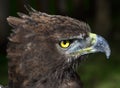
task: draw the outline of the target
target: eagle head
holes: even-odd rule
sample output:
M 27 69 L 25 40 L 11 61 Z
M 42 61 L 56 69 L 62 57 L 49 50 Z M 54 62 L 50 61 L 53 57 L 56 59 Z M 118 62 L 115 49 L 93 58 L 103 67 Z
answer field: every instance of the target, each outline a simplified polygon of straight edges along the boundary
M 91 32 L 90 29 L 89 25 L 86 23 L 69 17 L 57 15 L 48 15 L 48 14 L 37 11 L 31 8 L 28 15 L 22 13 L 18 13 L 19 17 L 11 17 L 11 16 L 7 18 L 8 22 L 14 29 L 12 30 L 13 32 L 9 38 L 10 41 L 8 46 L 8 50 L 9 66 L 9 85 L 13 87 L 10 88 L 81 88 L 80 80 L 79 80 L 78 76 L 74 70 L 73 67 L 76 61 L 81 60 L 86 55 L 91 53 L 102 52 L 104 52 L 108 59 L 110 55 L 110 49 L 108 44 L 106 40 L 101 36 Z

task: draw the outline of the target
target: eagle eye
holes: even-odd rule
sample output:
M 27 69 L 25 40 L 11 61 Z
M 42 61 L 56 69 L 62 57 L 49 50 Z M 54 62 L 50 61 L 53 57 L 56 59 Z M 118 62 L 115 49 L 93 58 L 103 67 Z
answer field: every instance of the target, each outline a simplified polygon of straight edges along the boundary
M 68 40 L 64 40 L 60 41 L 59 45 L 60 43 L 60 47 L 64 48 L 68 48 L 70 46 L 71 42 Z

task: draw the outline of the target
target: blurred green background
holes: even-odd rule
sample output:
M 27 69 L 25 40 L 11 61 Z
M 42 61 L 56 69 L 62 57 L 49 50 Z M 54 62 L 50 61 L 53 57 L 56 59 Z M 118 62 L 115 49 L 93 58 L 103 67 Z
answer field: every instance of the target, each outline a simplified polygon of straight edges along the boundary
M 120 88 L 120 0 L 29 0 L 29 2 L 33 8 L 37 9 L 37 10 L 51 14 L 57 14 L 61 15 L 68 16 L 84 21 L 90 24 L 92 32 L 94 32 L 105 37 L 108 41 L 110 45 L 112 52 L 110 59 L 106 59 L 105 55 L 99 53 L 95 54 L 92 54 L 88 56 L 90 58 L 85 59 L 80 65 L 78 69 L 78 72 L 84 84 L 84 88 Z M 10 28 L 6 21 L 6 17 L 11 16 L 9 15 L 16 16 L 17 16 L 16 12 L 20 12 L 27 13 L 24 7 L 24 0 L 1 0 L 0 3 L 0 84 L 6 85 L 8 82 L 8 76 L 7 71 L 8 67 L 7 66 L 6 49 L 8 41 L 7 37 L 9 36 L 10 32 Z

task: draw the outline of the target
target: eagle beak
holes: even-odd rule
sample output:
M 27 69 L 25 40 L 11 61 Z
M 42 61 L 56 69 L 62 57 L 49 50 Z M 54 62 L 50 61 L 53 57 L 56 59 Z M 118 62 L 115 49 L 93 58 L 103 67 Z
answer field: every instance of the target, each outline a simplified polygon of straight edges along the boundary
M 79 50 L 79 53 L 82 55 L 92 53 L 100 52 L 105 53 L 105 54 L 108 59 L 111 53 L 110 47 L 109 46 L 107 42 L 104 38 L 99 35 L 97 35 L 93 33 L 89 33 L 89 41 L 87 47 L 83 48 L 84 49 Z

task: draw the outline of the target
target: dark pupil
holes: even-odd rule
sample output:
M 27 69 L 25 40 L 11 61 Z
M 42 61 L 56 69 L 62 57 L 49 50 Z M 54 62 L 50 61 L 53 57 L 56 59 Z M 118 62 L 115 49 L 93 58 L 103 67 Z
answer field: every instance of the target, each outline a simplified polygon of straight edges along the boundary
M 68 43 L 66 42 L 68 41 L 63 41 L 64 44 Z

